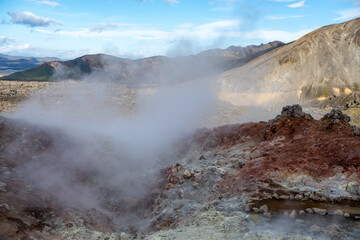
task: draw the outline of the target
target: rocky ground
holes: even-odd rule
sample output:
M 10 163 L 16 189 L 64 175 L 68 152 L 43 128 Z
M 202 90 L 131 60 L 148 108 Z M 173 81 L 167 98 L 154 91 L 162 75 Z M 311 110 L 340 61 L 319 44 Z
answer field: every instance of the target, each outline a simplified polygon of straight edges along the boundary
M 308 105 L 312 107 L 314 110 L 323 115 L 327 112 L 331 111 L 332 108 L 338 108 L 351 117 L 351 124 L 359 126 L 360 124 L 360 101 L 359 92 L 355 92 L 347 95 L 339 95 L 341 96 L 332 95 L 324 100 L 320 101 L 316 100 L 309 103 Z
M 36 98 L 44 105 L 54 104 L 58 103 L 61 104 L 64 99 L 69 98 L 71 94 L 75 94 L 81 92 L 85 94 L 93 94 L 94 89 L 98 89 L 99 96 L 104 97 L 101 99 L 95 99 L 103 102 L 109 106 L 116 105 L 118 110 L 128 112 L 135 107 L 135 95 L 134 91 L 120 84 L 104 83 L 87 83 L 68 80 L 70 81 L 58 82 L 48 82 L 26 81 L 0 81 L 0 98 L 1 102 L 0 113 L 5 112 L 13 112 L 30 99 L 32 98 Z
M 269 121 L 225 125 L 221 127 L 201 129 L 175 146 L 170 155 L 162 156 L 155 166 L 156 170 L 149 179 L 135 177 L 139 184 L 147 187 L 147 194 L 139 196 L 119 196 L 120 188 L 116 190 L 106 189 L 98 181 L 95 169 L 73 168 L 69 152 L 78 152 L 76 140 L 58 129 L 45 128 L 29 124 L 22 120 L 0 117 L 0 233 L 3 239 L 204 239 L 358 239 L 360 235 L 360 156 L 358 150 L 360 131 L 357 127 L 358 106 L 355 94 L 352 98 L 339 100 L 351 118 L 324 102 L 322 107 L 306 108 L 305 114 L 299 105 L 285 107 L 280 115 Z M 67 204 L 76 202 L 75 195 L 66 201 L 54 192 L 63 190 L 59 186 L 43 188 L 24 175 L 24 166 L 53 166 L 67 169 L 70 183 L 76 186 L 80 182 L 101 193 L 102 208 L 88 208 L 80 204 Z M 15 111 L 28 97 L 38 97 L 45 105 L 48 100 L 61 103 L 65 97 L 62 83 L 14 82 L 1 81 L 0 85 L 1 111 Z M 122 86 L 117 85 L 100 90 L 108 92 L 105 104 L 115 105 L 129 114 L 137 108 L 136 97 L 137 93 Z M 245 121 L 243 116 L 260 109 L 246 109 L 220 102 L 216 106 L 216 115 L 205 125 L 212 126 Z M 102 161 L 118 157 L 106 146 Z M 81 86 L 74 82 L 67 82 L 75 89 Z M 272 112 L 257 117 L 267 119 Z M 96 160 L 99 156 L 88 156 Z M 81 150 L 77 157 L 81 158 Z
M 84 92 L 88 91 L 93 93 L 94 89 L 100 89 L 95 98 L 99 96 L 105 97 L 97 100 L 103 102 L 109 107 L 116 109 L 122 114 L 130 114 L 137 109 L 138 96 L 155 93 L 157 89 L 139 89 L 141 90 L 130 89 L 121 84 L 103 83 L 85 83 L 76 81 L 56 82 L 17 81 L 0 81 L 0 113 L 10 113 L 15 111 L 27 101 L 32 98 L 38 98 L 44 106 L 56 103 L 62 104 L 72 94 L 78 92 Z M 264 109 L 247 107 L 249 108 L 236 106 L 226 102 L 219 101 L 215 103 L 214 114 L 210 117 L 203 118 L 204 126 L 209 127 L 263 119 L 270 119 L 275 113 Z
M 9 111 L 13 111 L 33 93 L 40 91 L 46 87 L 53 85 L 53 83 L 45 82 L 31 82 L 9 81 L 0 81 L 0 112 Z
M 299 106 L 285 108 L 280 116 L 266 123 L 262 122 L 228 126 L 201 131 L 195 137 L 195 142 L 201 146 L 196 152 L 193 148 L 194 142 L 189 143 L 191 154 L 186 156 L 181 163 L 168 169 L 166 198 L 160 201 L 160 206 L 167 211 L 167 221 L 175 229 L 162 231 L 152 234 L 160 239 L 292 239 L 355 239 L 360 236 L 358 220 L 360 216 L 359 201 L 359 164 L 360 159 L 356 145 L 359 143 L 359 130 L 348 124 L 349 119 L 340 112 L 334 111 L 326 115 L 320 120 L 315 120 L 308 114 L 303 113 Z M 181 201 L 173 201 L 175 195 L 185 199 Z
M 357 148 L 360 138 L 360 130 L 349 124 L 350 118 L 335 109 L 318 120 L 303 112 L 299 105 L 286 107 L 273 121 L 228 125 L 212 129 L 200 129 L 193 135 L 181 141 L 175 148 L 170 160 L 161 161 L 146 196 L 117 199 L 114 203 L 105 199 L 112 199 L 112 192 L 103 192 L 92 178 L 96 180 L 94 172 L 81 169 L 67 169 L 73 174 L 70 180 L 76 187 L 77 181 L 85 181 L 103 193 L 106 208 L 111 211 L 63 204 L 62 199 L 54 198 L 54 192 L 43 189 L 24 178 L 20 169 L 30 163 L 40 166 L 48 164 L 63 167 L 70 161 L 66 153 L 74 147 L 74 139 L 55 129 L 45 129 L 30 125 L 23 121 L 0 117 L 0 188 L 0 233 L 6 239 L 208 239 L 358 239 L 360 235 L 360 207 L 360 156 Z M 123 222 L 117 220 L 130 213 L 134 219 Z

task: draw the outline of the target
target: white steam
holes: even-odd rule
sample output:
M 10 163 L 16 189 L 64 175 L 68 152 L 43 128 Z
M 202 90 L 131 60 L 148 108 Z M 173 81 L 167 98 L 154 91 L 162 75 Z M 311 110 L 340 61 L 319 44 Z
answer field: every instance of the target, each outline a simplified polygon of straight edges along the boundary
M 9 117 L 24 119 L 28 122 L 48 131 L 51 136 L 53 146 L 29 160 L 21 166 L 17 167 L 17 172 L 32 186 L 48 193 L 65 206 L 81 208 L 93 208 L 106 213 L 110 213 L 113 206 L 122 205 L 126 199 L 139 200 L 151 191 L 159 176 L 160 170 L 165 168 L 172 164 L 176 159 L 172 154 L 173 145 L 195 129 L 201 126 L 203 119 L 211 115 L 215 99 L 209 79 L 193 81 L 167 87 L 138 91 L 130 90 L 120 84 L 107 82 L 103 83 L 93 82 L 94 76 L 90 75 L 91 82 L 64 81 L 25 102 L 15 113 L 8 114 Z

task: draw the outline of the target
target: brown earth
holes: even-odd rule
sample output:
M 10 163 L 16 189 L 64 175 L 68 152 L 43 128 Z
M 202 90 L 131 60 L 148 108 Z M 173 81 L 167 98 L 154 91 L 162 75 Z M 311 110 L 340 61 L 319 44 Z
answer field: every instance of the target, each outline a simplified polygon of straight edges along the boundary
M 262 134 L 263 140 L 256 145 L 252 147 L 250 151 L 259 153 L 260 156 L 247 162 L 237 173 L 228 176 L 222 184 L 228 186 L 226 191 L 235 193 L 239 185 L 246 185 L 248 180 L 260 180 L 262 181 L 271 179 L 273 181 L 280 180 L 291 175 L 307 175 L 315 179 L 321 179 L 333 177 L 337 174 L 342 174 L 348 177 L 355 175 L 358 181 L 360 180 L 360 152 L 358 148 L 360 141 L 359 133 L 357 129 L 349 124 L 347 118 L 340 114 L 336 115 L 335 111 L 320 120 L 314 120 L 310 115 L 306 114 L 301 116 L 287 115 L 281 115 L 274 119 L 269 121 L 264 128 L 259 128 L 256 133 L 258 136 Z

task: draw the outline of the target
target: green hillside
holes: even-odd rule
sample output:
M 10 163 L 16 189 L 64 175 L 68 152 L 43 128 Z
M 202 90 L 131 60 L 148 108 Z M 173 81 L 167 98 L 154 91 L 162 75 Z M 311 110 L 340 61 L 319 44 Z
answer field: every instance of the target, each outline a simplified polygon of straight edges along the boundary
M 49 80 L 55 70 L 50 65 L 46 63 L 24 71 L 14 73 L 6 76 L 0 77 L 0 80 L 14 80 L 33 81 L 49 81 Z

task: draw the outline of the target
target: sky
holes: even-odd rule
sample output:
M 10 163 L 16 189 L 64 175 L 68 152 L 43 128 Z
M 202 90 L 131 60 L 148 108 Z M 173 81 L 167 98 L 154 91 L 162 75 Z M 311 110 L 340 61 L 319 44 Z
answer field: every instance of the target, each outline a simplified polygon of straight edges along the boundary
M 226 48 L 232 45 L 241 46 L 265 43 L 276 40 L 287 43 L 295 40 L 309 32 L 323 26 L 346 21 L 360 16 L 360 0 L 90 0 L 0 0 L 0 53 L 15 56 L 56 57 L 63 59 L 72 59 L 87 54 L 103 53 L 121 57 L 134 59 L 158 55 L 176 56 L 194 54 L 207 49 L 216 48 Z

